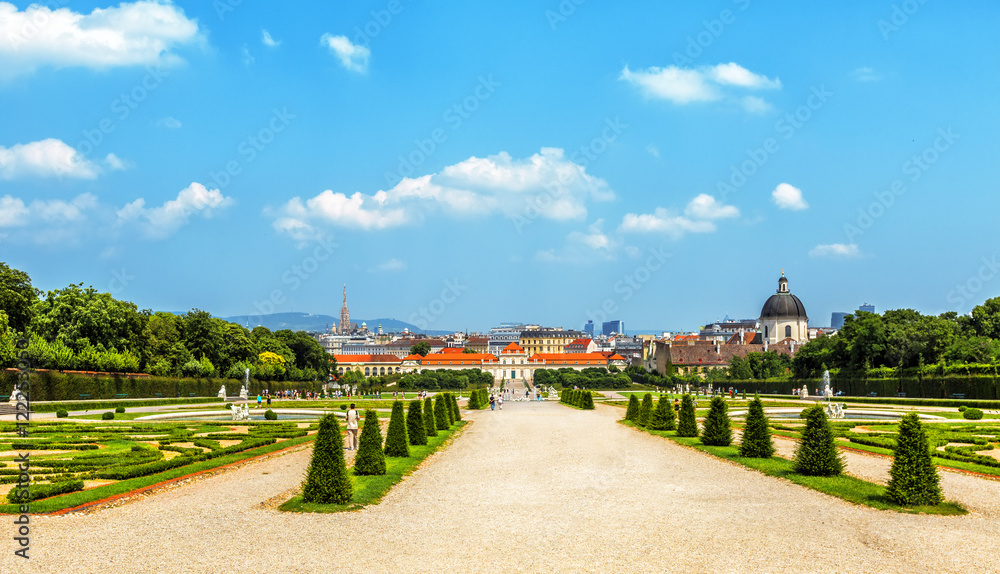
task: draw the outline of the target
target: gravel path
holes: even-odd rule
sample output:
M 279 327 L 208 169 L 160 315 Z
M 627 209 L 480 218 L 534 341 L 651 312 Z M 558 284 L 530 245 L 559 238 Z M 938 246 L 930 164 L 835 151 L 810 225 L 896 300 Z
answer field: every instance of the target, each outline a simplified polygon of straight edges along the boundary
M 53 573 L 324 572 L 454 572 L 940 572 L 1000 572 L 1000 555 L 991 549 L 1000 532 L 1000 522 L 979 512 L 965 517 L 917 516 L 869 510 L 751 471 L 614 423 L 622 409 L 598 405 L 597 411 L 580 411 L 549 402 L 508 403 L 502 411 L 469 413 L 474 423 L 450 446 L 392 491 L 381 504 L 355 513 L 300 515 L 268 510 L 266 502 L 299 485 L 311 451 L 299 451 L 260 462 L 129 504 L 88 515 L 32 518 L 32 558 L 29 563 L 11 556 L 12 544 L 0 559 L 0 571 Z M 998 483 L 982 481 L 985 489 Z

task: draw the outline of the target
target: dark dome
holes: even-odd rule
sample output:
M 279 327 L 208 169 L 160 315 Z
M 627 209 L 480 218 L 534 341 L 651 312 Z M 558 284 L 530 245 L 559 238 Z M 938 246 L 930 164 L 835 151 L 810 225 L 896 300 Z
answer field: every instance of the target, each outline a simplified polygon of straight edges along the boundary
M 770 319 L 808 319 L 805 308 L 799 298 L 789 292 L 788 287 L 788 281 L 782 273 L 779 283 L 778 291 L 767 300 L 762 309 L 760 317 L 761 320 Z

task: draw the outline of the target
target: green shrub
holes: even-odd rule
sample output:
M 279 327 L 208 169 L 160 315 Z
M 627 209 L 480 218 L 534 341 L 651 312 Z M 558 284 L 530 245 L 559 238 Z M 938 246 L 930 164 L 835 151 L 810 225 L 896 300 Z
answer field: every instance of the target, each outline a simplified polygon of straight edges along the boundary
M 651 430 L 673 430 L 668 428 L 668 416 L 671 423 L 673 422 L 673 409 L 666 395 L 661 395 L 658 400 L 655 408 L 651 414 L 647 427 Z
M 457 422 L 462 420 L 459 406 L 457 401 L 457 397 L 453 394 L 449 393 L 449 398 L 451 403 L 451 407 L 453 415 L 453 421 Z
M 585 410 L 591 410 L 595 409 L 595 405 L 593 399 L 593 395 L 591 391 L 587 390 L 582 392 L 581 408 Z
M 681 437 L 698 437 L 698 431 L 695 410 L 693 400 L 690 394 L 685 394 L 682 397 L 677 430 L 677 435 Z
M 480 394 L 478 390 L 474 390 L 470 395 L 469 400 L 468 398 L 467 408 L 471 410 L 479 410 L 482 408 L 480 398 Z
M 126 411 L 125 407 L 121 406 L 118 406 L 115 410 L 115 412 L 121 414 L 126 412 Z
M 272 410 L 271 409 L 267 409 L 264 414 L 265 421 L 266 420 L 276 420 L 278 419 L 278 415 Z
M 817 405 L 806 410 L 806 425 L 801 434 L 801 438 L 795 453 L 795 469 L 798 473 L 811 476 L 832 476 L 841 474 L 843 470 L 843 461 L 834 443 L 834 437 L 828 420 L 822 405 Z
M 630 396 L 624 420 L 632 421 L 637 422 L 638 415 L 640 406 L 637 396 L 633 392 Z
M 644 427 L 648 426 L 649 420 L 653 407 L 652 395 L 650 393 L 646 393 L 643 398 L 640 406 L 637 424 L 640 426 Z
M 348 405 L 346 404 L 342 404 L 338 406 L 341 410 L 345 411 L 348 409 Z
M 111 412 L 106 412 L 102 414 L 102 420 L 113 420 L 115 417 L 115 413 Z
M 386 471 L 385 455 L 383 451 L 382 436 L 376 411 L 372 409 L 367 409 L 363 424 L 358 449 L 354 464 L 354 472 L 359 475 L 384 475 Z
M 437 428 L 434 405 L 433 399 L 431 397 L 427 397 L 424 402 L 423 417 L 426 433 L 428 437 L 433 437 L 437 436 Z
M 444 406 L 447 423 L 449 428 L 454 424 L 454 413 L 451 402 L 451 394 L 447 392 L 444 392 L 442 398 L 444 402 Z
M 889 498 L 900 505 L 936 505 L 943 501 L 937 469 L 932 461 L 927 437 L 917 414 L 911 413 L 902 418 L 899 428 L 893 463 L 890 470 L 890 477 L 886 493 Z
M 967 410 L 968 408 L 967 406 L 963 405 L 961 406 L 959 406 L 958 409 L 959 412 L 963 412 Z
M 343 440 L 338 422 L 332 413 L 321 418 L 319 422 L 319 430 L 314 444 L 312 456 L 303 488 L 303 500 L 306 502 L 328 504 L 349 504 L 352 494 L 352 486 L 347 470 L 343 449 Z
M 68 411 L 64 409 L 59 409 L 56 413 L 57 418 L 64 418 L 68 417 Z
M 423 419 L 422 410 L 422 401 L 418 399 L 410 401 L 407 417 L 407 432 L 409 444 L 417 446 L 417 445 L 427 445 L 427 434 Z
M 394 401 L 386 436 L 384 451 L 386 456 L 397 457 L 407 457 L 409 456 L 405 415 L 402 401 Z
M 435 398 L 434 411 L 436 426 L 437 430 L 447 430 L 450 426 L 448 419 L 444 395 L 440 394 Z
M 983 418 L 983 411 L 977 408 L 967 408 L 963 413 L 963 418 L 970 420 L 979 420 Z
M 703 423 L 703 428 L 701 438 L 702 444 L 713 446 L 729 446 L 732 441 L 732 434 L 727 404 L 721 396 L 715 396 L 711 401 L 710 406 L 710 410 Z
M 25 489 L 16 487 L 10 490 L 6 496 L 8 503 L 13 504 L 23 504 L 41 499 L 59 495 L 83 490 L 85 483 L 81 480 L 74 481 L 65 481 L 48 484 L 44 484 L 32 483 L 28 489 Z
M 770 458 L 775 451 L 768 420 L 764 413 L 763 403 L 756 394 L 748 406 L 748 413 L 746 418 L 739 450 L 739 456 L 753 458 Z

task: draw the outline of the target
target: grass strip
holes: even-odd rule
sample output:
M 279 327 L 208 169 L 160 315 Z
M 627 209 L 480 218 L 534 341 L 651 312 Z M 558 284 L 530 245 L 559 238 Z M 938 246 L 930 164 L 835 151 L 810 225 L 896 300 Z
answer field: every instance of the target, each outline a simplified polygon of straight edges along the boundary
M 142 488 L 200 472 L 217 468 L 308 442 L 315 439 L 315 434 L 282 441 L 245 451 L 176 468 L 157 474 L 120 481 L 110 484 L 73 493 L 41 500 L 30 504 L 31 514 L 40 514 L 49 513 L 113 497 L 127 494 Z M 0 514 L 20 514 L 19 505 L 3 504 L 0 508 Z
M 677 443 L 760 472 L 768 476 L 781 478 L 802 486 L 857 504 L 880 510 L 889 510 L 903 513 L 945 515 L 946 516 L 967 514 L 966 510 L 957 503 L 948 501 L 936 506 L 899 506 L 887 498 L 884 486 L 847 475 L 828 477 L 818 477 L 802 475 L 794 472 L 794 461 L 775 457 L 766 459 L 740 457 L 736 446 L 720 447 L 706 446 L 696 437 L 678 437 L 675 431 L 653 431 L 638 427 L 630 421 L 618 421 L 622 424 L 658 436 L 664 437 Z
M 345 505 L 309 503 L 303 501 L 301 494 L 294 497 L 279 506 L 279 510 L 291 512 L 331 513 L 357 510 L 368 505 L 377 504 L 390 490 L 406 476 L 412 473 L 425 458 L 447 445 L 467 423 L 467 421 L 457 421 L 453 427 L 447 430 L 439 430 L 437 437 L 428 437 L 428 445 L 409 446 L 410 456 L 405 458 L 397 457 L 386 457 L 387 471 L 385 475 L 377 476 L 357 476 L 349 469 L 349 473 L 353 486 L 353 494 L 351 503 Z
M 217 403 L 224 402 L 217 397 L 198 397 L 194 398 L 138 399 L 79 401 L 49 402 L 31 402 L 32 411 L 38 413 L 56 412 L 61 409 L 69 411 L 96 410 L 112 410 L 120 406 L 127 408 L 174 405 Z

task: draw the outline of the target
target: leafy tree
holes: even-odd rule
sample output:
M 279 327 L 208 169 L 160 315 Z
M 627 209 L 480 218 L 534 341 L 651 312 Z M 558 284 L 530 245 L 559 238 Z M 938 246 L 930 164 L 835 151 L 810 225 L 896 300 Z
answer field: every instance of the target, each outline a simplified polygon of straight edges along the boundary
M 987 337 L 993 339 L 1000 339 L 1000 297 L 994 297 L 986 301 L 981 305 L 974 307 L 971 313 L 972 319 L 972 327 L 979 336 Z
M 765 415 L 762 401 L 756 394 L 753 400 L 749 403 L 739 451 L 740 456 L 754 458 L 770 458 L 775 453 L 768 420 Z
M 17 334 L 13 329 L 9 327 L 7 314 L 0 309 L 0 368 L 13 367 L 17 361 L 17 354 L 16 343 L 18 338 Z
M 437 436 L 437 422 L 434 402 L 432 397 L 426 397 L 424 404 L 423 416 L 425 425 L 425 429 L 428 437 L 433 437 Z
M 674 419 L 674 414 L 672 406 L 668 397 L 661 394 L 654 409 L 651 414 L 648 426 L 649 430 L 672 430 L 672 424 L 668 425 L 668 417 L 669 423 L 673 423 Z
M 6 263 L 0 262 L 0 310 L 6 314 L 8 326 L 16 332 L 25 333 L 33 317 L 33 307 L 38 297 L 38 290 L 32 287 L 31 280 L 27 273 L 10 267 Z
M 123 350 L 140 348 L 141 342 L 140 337 L 149 312 L 140 313 L 134 303 L 115 300 L 109 293 L 99 293 L 92 287 L 83 289 L 81 283 L 59 290 L 49 291 L 44 298 L 37 300 L 33 308 L 34 315 L 29 326 L 30 331 L 49 341 L 61 341 L 75 352 L 79 352 L 89 345 L 99 348 Z
M 822 405 L 817 405 L 806 410 L 805 414 L 806 422 L 799 444 L 796 450 L 794 462 L 796 472 L 804 475 L 815 476 L 832 476 L 841 474 L 843 470 L 843 462 L 835 445 L 833 433 Z
M 410 444 L 415 446 L 427 444 L 427 432 L 424 424 L 422 412 L 422 401 L 418 399 L 410 401 L 407 417 L 407 433 Z
M 404 410 L 402 401 L 396 400 L 393 404 L 389 425 L 387 431 L 384 451 L 386 456 L 397 457 L 408 457 L 409 453 L 407 441 L 407 422 L 405 418 Z M 420 433 L 423 434 L 423 428 Z
M 415 354 L 423 356 L 427 356 L 430 352 L 430 346 L 428 342 L 424 341 L 420 341 L 411 346 L 409 353 L 412 355 Z
M 637 423 L 640 426 L 645 427 L 648 425 L 650 416 L 653 409 L 652 393 L 646 393 L 643 397 L 639 411 Z
M 372 409 L 367 409 L 363 424 L 358 449 L 354 464 L 354 470 L 357 475 L 384 475 L 386 471 L 385 454 L 383 450 L 381 431 L 376 411 Z
M 207 311 L 193 309 L 184 315 L 184 341 L 187 348 L 197 357 L 206 356 L 213 364 L 221 363 L 224 341 L 224 334 L 226 330 L 226 323 L 220 319 L 214 318 Z
M 624 420 L 632 421 L 638 423 L 638 419 L 640 406 L 639 400 L 634 392 L 630 396 Z
M 463 348 L 462 354 L 477 354 L 477 351 L 473 349 L 466 347 L 467 348 Z
M 928 440 L 917 413 L 904 415 L 900 423 L 893 463 L 890 470 L 890 478 L 887 488 L 887 496 L 897 504 L 909 506 L 914 505 L 936 505 L 943 501 L 937 469 L 931 458 Z
M 701 438 L 702 444 L 713 446 L 729 446 L 732 441 L 732 433 L 727 404 L 723 398 L 719 396 L 715 396 L 710 403 L 710 409 L 703 423 L 703 428 Z
M 313 445 L 313 453 L 306 476 L 306 481 L 302 488 L 302 499 L 306 502 L 312 502 L 320 504 L 346 504 L 351 501 L 352 488 L 350 479 L 347 475 L 347 464 L 344 458 L 344 440 L 340 433 L 340 426 L 337 422 L 337 418 L 331 414 L 319 419 L 319 431 L 316 435 L 316 441 Z
M 694 405 L 693 400 L 690 394 L 684 394 L 682 397 L 677 430 L 677 436 L 684 437 L 698 437 L 698 430 Z
M 437 430 L 447 430 L 450 426 L 447 414 L 447 409 L 444 396 L 440 393 L 436 398 L 434 406 L 434 411 L 436 426 Z
M 728 369 L 730 378 L 734 380 L 748 380 L 753 378 L 753 374 L 747 361 L 744 357 L 738 356 L 733 356 L 730 360 L 730 365 Z

